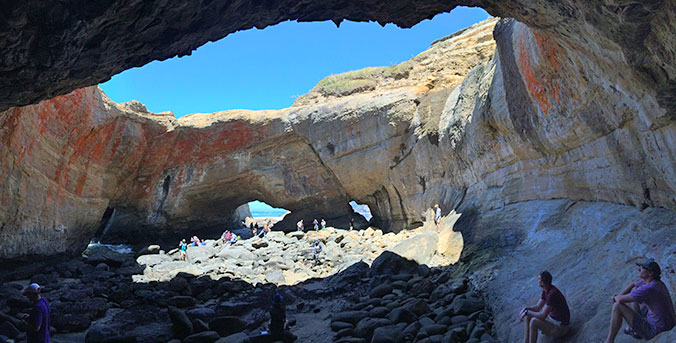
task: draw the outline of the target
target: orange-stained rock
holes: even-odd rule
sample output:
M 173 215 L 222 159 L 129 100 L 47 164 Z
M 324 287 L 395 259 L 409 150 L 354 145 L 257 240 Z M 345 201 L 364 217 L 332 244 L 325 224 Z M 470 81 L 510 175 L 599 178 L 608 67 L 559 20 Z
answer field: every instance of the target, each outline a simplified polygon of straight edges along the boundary
M 132 241 L 193 235 L 198 232 L 219 233 L 235 219 L 236 207 L 255 199 L 292 211 L 277 227 L 293 228 L 297 219 L 327 218 L 331 226 L 346 227 L 351 211 L 348 201 L 369 205 L 376 225 L 387 231 L 415 227 L 424 220 L 424 212 L 437 202 L 445 212 L 479 213 L 530 200 L 563 199 L 612 202 L 640 207 L 676 209 L 673 143 L 676 139 L 676 127 L 668 112 L 627 67 L 621 53 L 606 45 L 587 51 L 566 40 L 509 20 L 492 19 L 439 42 L 411 60 L 389 68 L 374 68 L 328 77 L 289 108 L 277 111 L 230 111 L 174 118 L 170 113 L 151 114 L 139 103 L 114 104 L 96 88 L 87 88 L 34 105 L 0 112 L 0 256 L 78 251 L 92 236 Z

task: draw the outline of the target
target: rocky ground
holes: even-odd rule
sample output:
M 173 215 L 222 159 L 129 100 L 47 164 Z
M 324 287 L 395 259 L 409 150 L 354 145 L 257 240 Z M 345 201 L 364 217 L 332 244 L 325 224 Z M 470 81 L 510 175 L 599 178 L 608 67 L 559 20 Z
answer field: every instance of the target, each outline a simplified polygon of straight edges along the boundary
M 53 342 L 170 342 L 175 343 L 260 341 L 259 334 L 268 326 L 271 295 L 277 290 L 283 294 L 291 329 L 301 342 L 491 342 L 492 320 L 479 295 L 468 288 L 467 279 L 452 276 L 458 274 L 453 267 L 432 266 L 403 258 L 387 250 L 398 251 L 415 259 L 425 259 L 431 263 L 448 261 L 450 256 L 437 249 L 436 242 L 445 234 L 423 228 L 405 233 L 384 235 L 378 230 L 348 231 L 331 228 L 317 232 L 283 234 L 273 231 L 266 239 L 241 241 L 232 246 L 222 246 L 216 241 L 206 240 L 207 245 L 188 248 L 188 261 L 180 261 L 176 251 L 165 253 L 158 247 L 149 247 L 138 252 L 115 251 L 106 246 L 93 246 L 79 258 L 17 266 L 3 276 L 4 281 L 0 289 L 0 342 L 21 342 L 25 340 L 18 319 L 31 306 L 20 292 L 30 281 L 42 284 L 42 294 L 51 303 Z M 315 264 L 307 250 L 314 239 L 322 241 L 323 249 L 319 264 Z M 434 245 L 424 245 L 430 237 L 434 237 Z
M 241 240 L 233 245 L 225 245 L 217 240 L 206 240 L 204 245 L 188 248 L 185 261 L 181 261 L 178 250 L 174 249 L 166 253 L 156 246 L 149 250 L 145 250 L 137 260 L 139 265 L 145 265 L 143 272 L 132 276 L 134 282 L 169 281 L 180 272 L 198 276 L 208 276 L 215 280 L 225 277 L 240 279 L 252 284 L 271 283 L 278 285 L 292 285 L 311 278 L 328 276 L 341 271 L 359 261 L 363 261 L 369 264 L 385 250 L 390 250 L 419 263 L 434 266 L 448 265 L 457 261 L 462 247 L 462 235 L 446 228 L 439 233 L 429 226 L 415 230 L 383 234 L 382 230 L 372 229 L 349 231 L 330 227 L 319 231 L 282 233 L 273 231 L 265 238 L 255 238 Z M 318 240 L 323 250 L 319 256 L 319 263 L 314 263 L 312 243 Z

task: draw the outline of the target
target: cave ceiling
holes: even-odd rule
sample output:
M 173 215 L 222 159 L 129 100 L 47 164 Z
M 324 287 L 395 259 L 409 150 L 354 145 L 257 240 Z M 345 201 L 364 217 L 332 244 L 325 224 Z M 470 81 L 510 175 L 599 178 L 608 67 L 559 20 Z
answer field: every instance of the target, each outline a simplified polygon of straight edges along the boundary
M 667 15 L 673 11 L 676 1 L 643 1 L 639 3 L 604 1 L 528 1 L 522 0 L 500 1 L 450 1 L 428 0 L 419 1 L 345 0 L 266 1 L 246 0 L 225 1 L 108 0 L 97 1 L 77 0 L 52 1 L 32 0 L 11 0 L 0 3 L 0 48 L 3 52 L 0 62 L 0 110 L 34 103 L 84 87 L 107 81 L 111 76 L 129 68 L 141 66 L 152 61 L 187 55 L 203 44 L 220 39 L 231 33 L 252 28 L 262 28 L 288 20 L 309 21 L 333 20 L 338 25 L 342 20 L 375 21 L 381 24 L 393 23 L 401 27 L 410 27 L 439 13 L 447 12 L 458 6 L 478 6 L 499 17 L 512 17 L 532 27 L 571 38 L 585 34 L 584 27 L 591 24 L 596 30 L 596 43 L 582 38 L 582 44 L 606 44 L 607 40 L 618 46 L 647 83 L 655 84 L 661 102 L 665 108 L 674 108 L 674 50 L 663 45 L 673 42 L 673 28 Z

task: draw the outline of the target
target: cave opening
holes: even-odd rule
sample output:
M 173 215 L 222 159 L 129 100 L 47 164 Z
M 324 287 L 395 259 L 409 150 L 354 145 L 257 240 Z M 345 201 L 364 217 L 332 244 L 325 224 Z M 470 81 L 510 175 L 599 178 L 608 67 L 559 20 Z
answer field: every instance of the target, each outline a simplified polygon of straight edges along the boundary
M 241 206 L 238 215 L 242 223 L 249 231 L 255 226 L 258 230 L 265 228 L 267 226 L 273 227 L 275 223 L 280 221 L 288 214 L 292 212 L 290 210 L 283 208 L 275 207 L 269 204 L 259 200 L 254 200 L 245 204 L 247 208 L 241 208 L 244 206 Z
M 102 217 L 98 227 L 94 235 L 90 241 L 90 243 L 101 243 L 101 241 L 105 236 L 105 235 L 108 230 L 112 225 L 114 221 L 115 209 L 110 207 L 107 207 Z
M 142 67 L 125 70 L 99 86 L 114 102 L 140 101 L 149 111 L 157 113 L 169 110 L 177 117 L 193 113 L 209 113 L 233 109 L 263 110 L 287 108 L 298 102 L 305 94 L 329 80 L 327 76 L 360 70 L 364 68 L 381 66 L 395 68 L 424 51 L 436 41 L 491 17 L 483 8 L 458 6 L 448 13 L 440 13 L 409 28 L 401 28 L 391 23 L 383 25 L 376 22 L 356 22 L 347 20 L 337 23 L 330 21 L 296 22 L 287 21 L 261 29 L 253 28 L 232 33 L 221 39 L 204 44 L 189 55 L 151 62 Z

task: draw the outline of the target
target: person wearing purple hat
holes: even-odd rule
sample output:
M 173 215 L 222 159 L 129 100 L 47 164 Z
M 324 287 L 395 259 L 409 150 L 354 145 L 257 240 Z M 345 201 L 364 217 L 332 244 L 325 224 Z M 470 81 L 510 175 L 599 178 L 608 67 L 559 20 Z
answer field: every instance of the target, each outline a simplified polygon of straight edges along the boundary
M 635 338 L 649 340 L 661 332 L 671 330 L 676 324 L 676 316 L 669 292 L 666 286 L 661 280 L 661 269 L 654 259 L 648 259 L 638 263 L 638 277 L 642 280 L 635 283 L 631 283 L 619 294 L 611 297 L 612 309 L 609 331 L 606 342 L 612 343 L 618 333 L 623 319 L 630 327 L 623 332 L 631 335 Z
M 50 308 L 46 299 L 42 298 L 40 292 L 41 291 L 40 286 L 36 283 L 32 283 L 24 289 L 23 294 L 25 296 L 34 304 L 30 314 L 23 318 L 27 328 L 27 343 L 50 343 L 49 322 Z

